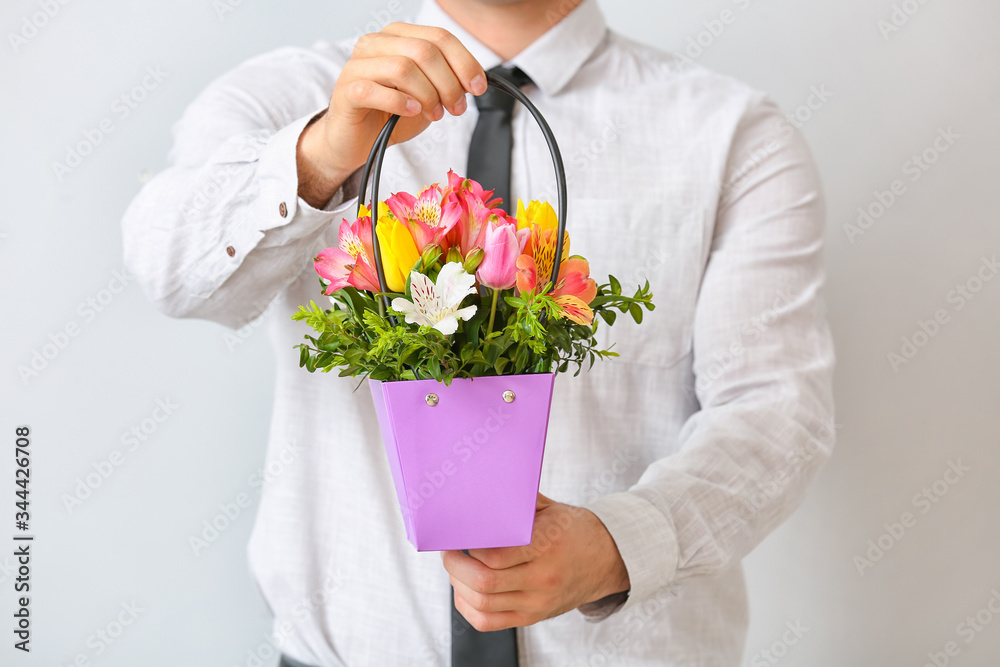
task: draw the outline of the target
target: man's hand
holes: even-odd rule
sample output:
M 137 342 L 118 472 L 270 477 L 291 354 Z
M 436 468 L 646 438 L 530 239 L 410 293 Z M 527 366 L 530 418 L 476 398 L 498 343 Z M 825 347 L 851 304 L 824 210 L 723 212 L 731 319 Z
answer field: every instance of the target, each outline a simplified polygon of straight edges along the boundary
M 361 36 L 336 82 L 327 113 L 303 132 L 298 148 L 299 194 L 313 206 L 322 207 L 353 172 L 363 165 L 378 134 L 391 114 L 402 116 L 393 134 L 392 143 L 403 142 L 419 134 L 433 121 L 441 119 L 446 110 L 453 115 L 461 115 L 467 109 L 466 92 L 479 96 L 487 87 L 484 70 L 458 39 L 444 29 L 393 22 L 379 32 Z
M 469 556 L 460 551 L 442 551 L 442 558 L 454 588 L 456 609 L 479 631 L 490 631 L 530 625 L 575 609 L 581 605 L 630 588 L 628 575 L 616 545 L 602 522 L 590 510 L 555 502 L 539 494 L 531 546 L 469 550 Z

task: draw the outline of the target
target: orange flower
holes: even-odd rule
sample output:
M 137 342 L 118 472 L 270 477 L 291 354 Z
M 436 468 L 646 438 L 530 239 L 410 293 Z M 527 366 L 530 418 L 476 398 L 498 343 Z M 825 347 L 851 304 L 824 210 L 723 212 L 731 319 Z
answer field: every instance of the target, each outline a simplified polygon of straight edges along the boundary
M 572 256 L 561 262 L 555 288 L 547 294 L 554 297 L 556 304 L 561 308 L 561 315 L 579 324 L 588 325 L 592 323 L 594 315 L 589 305 L 596 295 L 597 291 L 596 281 L 589 277 L 589 264 L 583 257 Z M 517 286 L 520 293 L 533 292 L 537 287 L 540 268 L 533 257 L 523 253 L 517 260 L 516 265 L 518 269 Z M 542 273 L 543 278 L 551 274 Z

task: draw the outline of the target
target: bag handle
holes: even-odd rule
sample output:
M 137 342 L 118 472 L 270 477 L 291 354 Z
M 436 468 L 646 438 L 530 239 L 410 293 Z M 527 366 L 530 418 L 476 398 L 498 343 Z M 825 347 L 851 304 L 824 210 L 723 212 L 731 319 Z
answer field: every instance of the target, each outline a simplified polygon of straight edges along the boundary
M 555 170 L 558 200 L 557 214 L 558 218 L 558 227 L 555 254 L 551 279 L 552 287 L 556 285 L 560 266 L 566 225 L 567 197 L 566 177 L 561 153 L 550 127 L 538 109 L 519 88 L 503 78 L 487 71 L 486 76 L 488 86 L 502 90 L 526 107 L 533 117 L 541 130 L 548 146 Z M 364 194 L 370 177 L 372 184 L 371 202 L 370 211 L 375 267 L 378 276 L 381 292 L 388 292 L 384 274 L 376 228 L 378 216 L 378 198 L 380 174 L 385 153 L 392 133 L 401 116 L 393 114 L 385 124 L 373 146 L 363 171 L 359 190 L 358 217 L 360 217 Z M 505 207 L 510 211 L 510 202 L 504 202 Z M 382 297 L 387 302 L 389 297 Z M 482 184 L 488 189 L 488 184 Z

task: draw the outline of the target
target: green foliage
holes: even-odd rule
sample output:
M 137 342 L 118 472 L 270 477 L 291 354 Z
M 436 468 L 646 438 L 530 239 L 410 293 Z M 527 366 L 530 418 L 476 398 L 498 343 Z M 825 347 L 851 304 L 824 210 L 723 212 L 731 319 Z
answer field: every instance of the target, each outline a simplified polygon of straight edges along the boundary
M 642 322 L 643 310 L 654 310 L 648 282 L 630 297 L 621 295 L 621 284 L 612 276 L 607 284 L 598 286 L 597 295 L 590 305 L 595 315 L 592 325 L 578 324 L 563 316 L 561 308 L 550 295 L 529 293 L 500 299 L 492 332 L 488 327 L 492 294 L 467 296 L 463 305 L 475 304 L 478 310 L 470 320 L 460 323 L 457 332 L 447 337 L 431 327 L 404 323 L 402 316 L 381 304 L 381 298 L 348 286 L 334 293 L 332 308 L 323 309 L 314 302 L 300 307 L 291 319 L 304 322 L 315 331 L 300 346 L 300 365 L 311 372 L 339 370 L 339 376 L 360 376 L 380 380 L 434 379 L 448 384 L 455 378 L 547 372 L 566 372 L 573 365 L 577 376 L 586 364 L 591 368 L 596 360 L 619 355 L 609 349 L 599 349 L 596 334 L 600 321 L 613 326 L 619 313 L 628 313 L 637 324 Z

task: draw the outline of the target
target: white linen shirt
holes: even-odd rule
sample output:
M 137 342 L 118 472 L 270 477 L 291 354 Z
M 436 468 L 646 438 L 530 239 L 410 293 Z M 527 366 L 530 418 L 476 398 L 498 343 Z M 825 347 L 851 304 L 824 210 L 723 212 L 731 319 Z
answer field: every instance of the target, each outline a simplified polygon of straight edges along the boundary
M 599 334 L 622 355 L 578 376 L 557 376 L 540 490 L 554 500 L 588 507 L 608 526 L 629 572 L 631 592 L 516 631 L 522 667 L 739 665 L 749 615 L 741 559 L 796 508 L 833 446 L 831 378 L 834 354 L 821 304 L 824 209 L 816 172 L 805 143 L 772 102 L 744 84 L 610 32 L 595 0 L 586 0 L 512 61 L 534 80 L 524 91 L 547 118 L 563 151 L 569 186 L 568 228 L 574 253 L 586 256 L 598 281 L 612 273 L 629 289 L 649 279 L 657 308 L 638 327 L 626 317 Z M 275 636 L 285 654 L 312 665 L 352 667 L 449 664 L 449 581 L 437 553 L 417 553 L 407 540 L 370 397 L 355 379 L 304 371 L 294 348 L 309 328 L 288 318 L 300 304 L 323 300 L 311 258 L 336 243 L 339 222 L 356 217 L 357 175 L 320 211 L 297 197 L 296 144 L 307 122 L 325 107 L 353 45 L 320 42 L 311 48 L 286 48 L 250 60 L 209 85 L 177 122 L 169 166 L 143 187 L 123 218 L 126 265 L 164 313 L 242 327 L 274 303 L 270 331 L 278 358 L 277 386 L 267 459 L 281 472 L 266 481 L 249 549 L 251 568 L 275 619 Z M 418 138 L 388 150 L 382 179 L 384 196 L 445 180 L 449 167 L 463 174 L 477 113 L 471 96 L 468 113 L 436 122 Z M 553 169 L 542 135 L 523 108 L 514 116 L 513 196 L 555 201 Z M 502 61 L 428 0 L 414 22 L 448 28 L 487 69 Z

